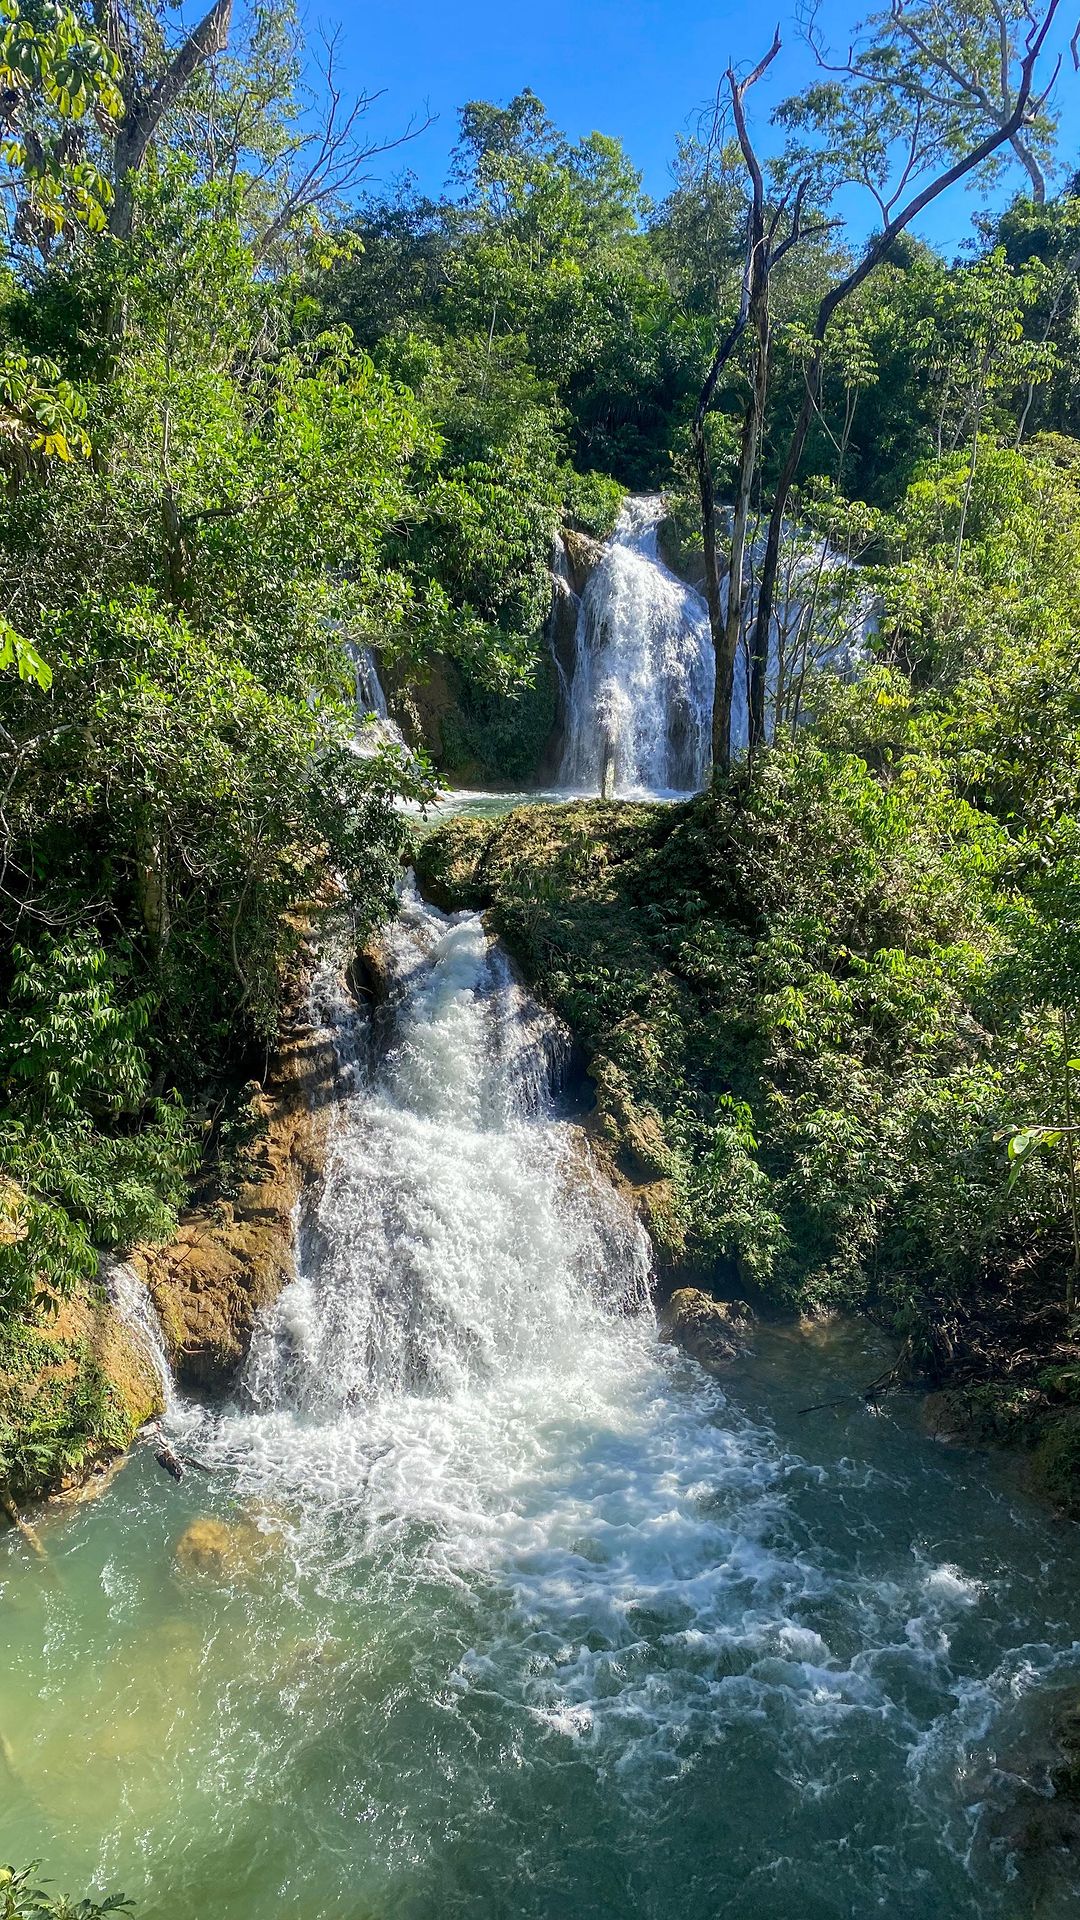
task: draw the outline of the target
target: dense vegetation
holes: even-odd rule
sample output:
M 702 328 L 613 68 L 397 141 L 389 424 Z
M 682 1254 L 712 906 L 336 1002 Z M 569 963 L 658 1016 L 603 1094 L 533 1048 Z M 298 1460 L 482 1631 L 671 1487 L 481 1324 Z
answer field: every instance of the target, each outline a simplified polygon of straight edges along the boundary
M 421 878 L 444 905 L 485 907 L 535 984 L 583 1040 L 597 1094 L 598 1123 L 626 1174 L 644 1189 L 663 1266 L 784 1309 L 870 1308 L 903 1334 L 910 1362 L 934 1378 L 1002 1379 L 1004 1386 L 970 1400 L 995 1431 L 1064 1434 L 1052 1411 L 1080 1400 L 1073 1306 L 1077 1284 L 1072 1114 L 1078 976 L 1076 828 L 1080 707 L 1080 448 L 1044 435 L 1027 449 L 983 452 L 975 477 L 954 461 L 923 472 L 879 530 L 880 658 L 854 685 L 812 689 L 813 725 L 780 732 L 770 749 L 686 809 L 604 804 L 522 810 L 501 823 L 452 821 L 421 848 Z M 1071 1450 L 1054 1483 L 1075 1500 Z
M 247 1132 L 249 1083 L 265 1078 L 310 927 L 345 901 L 360 939 L 388 913 L 412 832 L 399 802 L 431 798 L 436 772 L 474 782 L 529 781 L 550 755 L 557 685 L 544 638 L 557 530 L 605 536 L 628 489 L 666 492 L 669 548 L 708 589 L 718 656 L 758 686 L 751 754 L 718 753 L 712 788 L 681 808 L 594 802 L 446 826 L 420 847 L 420 873 L 436 899 L 482 907 L 587 1053 L 599 1134 L 648 1207 L 662 1268 L 779 1310 L 870 1309 L 894 1326 L 926 1375 L 965 1382 L 995 1431 L 1038 1436 L 1055 1491 L 1076 1504 L 1080 1457 L 1076 1121 L 1080 1001 L 1080 174 L 1057 145 L 1049 78 L 1058 11 L 928 0 L 872 18 L 852 52 L 777 114 L 770 164 L 757 174 L 751 79 L 729 75 L 716 113 L 679 144 L 670 195 L 655 205 L 617 138 L 567 139 L 527 87 L 507 103 L 466 102 L 446 193 L 360 191 L 381 144 L 328 80 L 319 106 L 292 9 L 217 1 L 189 36 L 169 0 L 0 0 L 0 1487 L 5 1507 L 126 1446 L 153 1399 L 130 1355 L 110 1349 L 99 1256 L 170 1236 L 195 1176 L 222 1191 Z M 768 565 L 796 569 L 822 533 L 846 564 L 819 567 L 772 681 L 755 655 Z M 913 236 L 908 203 L 957 173 L 977 189 L 977 211 L 955 259 Z M 357 742 L 354 654 L 371 647 L 413 750 Z M 869 592 L 880 609 L 864 673 L 851 685 L 808 670 Z M 96 1918 L 118 1903 L 69 1905 L 0 1868 L 2 1912 Z M 743 581 L 742 536 L 772 535 L 733 621 L 720 581 Z M 838 222 L 860 186 L 873 201 L 868 241 Z
M 1008 103 L 985 92 L 991 13 L 963 10 L 981 106 L 942 79 L 939 6 L 872 24 L 847 69 L 781 109 L 783 150 L 760 184 L 766 253 L 748 254 L 747 142 L 720 116 L 680 144 L 671 194 L 653 205 L 617 139 L 566 139 L 528 88 L 504 105 L 468 102 L 445 195 L 358 193 L 376 143 L 330 90 L 321 127 L 304 93 L 310 71 L 289 12 L 217 4 L 188 41 L 158 0 L 65 9 L 5 0 L 0 28 L 6 134 L 0 324 L 0 755 L 0 1378 L 0 1476 L 18 1486 L 29 1443 L 70 1463 L 116 1443 L 125 1420 L 80 1346 L 78 1417 L 26 1397 L 26 1355 L 61 1298 L 93 1288 L 101 1250 L 168 1235 L 193 1173 L 243 1134 L 244 1084 L 264 1074 L 299 945 L 321 907 L 345 896 L 361 933 L 386 913 L 409 832 L 397 801 L 431 793 L 432 766 L 476 780 L 527 780 L 541 769 L 555 719 L 555 682 L 543 639 L 557 529 L 606 534 L 626 488 L 666 490 L 673 540 L 706 575 L 723 542 L 702 501 L 745 497 L 750 529 L 775 517 L 788 565 L 808 527 L 860 565 L 819 579 L 756 748 L 687 814 L 577 812 L 456 839 L 427 856 L 485 901 L 592 1050 L 602 1106 L 666 1190 L 657 1230 L 674 1253 L 787 1302 L 875 1301 L 940 1362 L 989 1290 L 1023 1283 L 1037 1304 L 1071 1298 L 1073 1178 L 1069 1060 L 1079 1013 L 1074 949 L 1080 524 L 1080 202 L 1046 102 L 1008 134 Z M 907 188 L 963 162 L 996 196 L 955 263 L 900 229 L 893 175 L 907 141 Z M 805 667 L 868 585 L 882 603 L 873 663 L 856 688 L 810 687 Z M 351 649 L 373 647 L 417 753 L 356 751 Z M 829 204 L 854 182 L 872 190 L 888 246 L 848 250 Z M 1017 9 L 1008 73 L 1014 93 L 1033 29 Z

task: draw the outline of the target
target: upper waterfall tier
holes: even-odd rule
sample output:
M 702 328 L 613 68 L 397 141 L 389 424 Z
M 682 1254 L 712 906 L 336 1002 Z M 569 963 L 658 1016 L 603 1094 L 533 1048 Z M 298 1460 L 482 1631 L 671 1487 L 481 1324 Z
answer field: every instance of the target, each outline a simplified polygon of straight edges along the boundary
M 673 574 L 658 557 L 658 530 L 666 512 L 661 495 L 628 497 L 618 522 L 587 582 L 580 602 L 569 673 L 559 664 L 566 720 L 558 782 L 575 793 L 608 790 L 623 796 L 700 791 L 710 777 L 714 662 L 707 606 L 700 593 Z M 785 528 L 767 659 L 767 732 L 778 722 L 797 726 L 804 714 L 807 679 L 823 667 L 847 676 L 858 668 L 877 610 L 856 566 L 817 534 L 791 524 Z M 763 536 L 750 541 L 745 626 L 732 689 L 731 744 L 744 749 L 748 739 L 745 627 L 754 607 Z
M 631 497 L 624 506 L 615 531 L 589 579 L 582 598 L 574 645 L 574 668 L 567 690 L 567 726 L 558 780 L 567 787 L 593 793 L 601 790 L 606 761 L 613 758 L 615 792 L 692 792 L 704 786 L 709 770 L 714 668 L 707 609 L 702 597 L 668 570 L 658 558 L 657 533 L 665 508 L 659 495 Z

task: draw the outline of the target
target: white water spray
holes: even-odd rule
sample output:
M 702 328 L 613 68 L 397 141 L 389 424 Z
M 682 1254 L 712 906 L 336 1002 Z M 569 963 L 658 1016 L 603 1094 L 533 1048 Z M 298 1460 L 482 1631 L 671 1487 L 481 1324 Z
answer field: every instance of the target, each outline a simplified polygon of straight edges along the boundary
M 570 1909 L 591 1920 L 647 1911 L 659 1920 L 905 1913 L 927 1920 L 1004 1920 L 1019 1909 L 999 1840 L 1014 1812 L 1013 1758 L 1039 1723 L 1039 1695 L 1078 1684 L 1075 1579 L 1057 1533 L 884 1410 L 802 1415 L 837 1392 L 828 1363 L 808 1380 L 813 1348 L 777 1331 L 725 1390 L 657 1336 L 646 1298 L 648 1247 L 619 1193 L 599 1174 L 566 1110 L 566 1036 L 526 994 L 474 915 L 442 916 L 408 892 L 386 950 L 389 996 L 369 1023 L 359 1018 L 328 955 L 312 1006 L 339 1058 L 338 1107 L 324 1186 L 302 1210 L 300 1276 L 260 1322 L 239 1403 L 223 1411 L 175 1401 L 169 1428 L 200 1468 L 176 1488 L 145 1458 L 73 1530 L 43 1633 L 38 1575 L 14 1549 L 0 1580 L 34 1582 L 6 1613 L 0 1723 L 20 1730 L 21 1800 L 4 1812 L 14 1857 L 30 1857 L 46 1820 L 58 1872 L 130 1887 L 145 1910 L 193 1920 L 217 1911 L 227 1862 L 229 1918 L 407 1912 L 420 1920 L 468 1920 L 480 1910 L 543 1920 Z M 1049 1920 L 1075 1912 L 1074 1870 L 1040 1908 Z M 863 1356 L 848 1386 L 878 1370 Z
M 161 1324 L 155 1307 L 145 1283 L 128 1263 L 107 1255 L 101 1262 L 101 1277 L 111 1302 L 120 1319 L 129 1327 L 157 1377 L 166 1409 L 174 1409 L 177 1403 L 176 1389 L 166 1350 Z
M 445 917 L 409 890 L 387 944 L 391 997 L 376 1019 L 372 1061 L 351 1063 L 356 1079 L 332 1139 L 325 1183 L 301 1228 L 300 1275 L 257 1330 L 242 1386 L 250 1412 L 227 1418 L 218 1437 L 256 1484 L 320 1486 L 336 1506 L 362 1485 L 369 1505 L 377 1498 L 365 1464 L 377 1458 L 396 1486 L 393 1504 L 429 1511 L 435 1488 L 453 1478 L 455 1507 L 471 1511 L 467 1540 L 487 1532 L 483 1514 L 534 1458 L 552 1411 L 583 1405 L 628 1311 L 648 1329 L 648 1240 L 619 1193 L 597 1172 L 578 1128 L 558 1114 L 557 1099 L 569 1049 L 565 1032 L 523 990 L 475 914 Z M 321 1011 L 341 1053 L 340 1007 Z
M 711 730 L 715 668 L 707 605 L 701 594 L 673 574 L 658 557 L 658 532 L 666 510 L 661 496 L 638 496 L 627 499 L 615 531 L 589 578 L 579 606 L 572 673 L 568 682 L 558 661 L 566 725 L 559 777 L 562 787 L 591 794 L 601 791 L 606 766 L 613 764 L 616 795 L 698 792 L 706 783 L 711 765 Z M 874 623 L 874 605 L 849 562 L 819 538 L 789 527 L 785 532 L 770 638 L 767 706 L 771 716 L 779 696 L 787 719 L 801 718 L 807 675 L 826 667 L 845 676 L 856 670 Z M 730 733 L 735 750 L 744 749 L 748 738 L 747 662 L 744 645 L 736 658 Z M 752 618 L 755 596 L 754 572 L 763 554 L 763 536 L 750 544 L 746 627 Z M 568 591 L 556 568 L 555 593 Z
M 616 793 L 696 791 L 705 784 L 710 763 L 714 662 L 706 603 L 697 592 L 674 576 L 658 558 L 657 539 L 664 508 L 660 495 L 627 499 L 613 535 L 588 581 L 581 602 L 574 645 L 575 661 L 567 697 L 567 722 L 559 779 L 568 788 L 599 792 L 607 758 L 613 756 Z
M 398 725 L 389 715 L 387 699 L 382 686 L 374 653 L 370 647 L 350 645 L 349 650 L 354 663 L 356 680 L 357 729 L 355 739 L 356 751 L 365 756 L 373 754 L 383 745 L 405 746 L 404 738 Z

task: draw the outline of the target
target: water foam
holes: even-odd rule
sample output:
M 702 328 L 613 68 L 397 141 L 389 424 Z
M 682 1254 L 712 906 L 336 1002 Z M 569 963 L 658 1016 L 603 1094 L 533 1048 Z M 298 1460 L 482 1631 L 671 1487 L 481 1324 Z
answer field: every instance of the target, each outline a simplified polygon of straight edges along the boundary
M 838 1916 L 888 1905 L 934 1920 L 1002 1911 L 983 1828 L 1016 1789 L 996 1766 L 990 1744 L 1042 1687 L 1076 1670 L 1075 1654 L 1026 1633 L 985 1554 L 963 1552 L 933 1491 L 920 1509 L 942 1537 L 904 1539 L 907 1458 L 878 1421 L 864 1423 L 858 1451 L 809 1460 L 658 1337 L 647 1297 L 649 1246 L 620 1194 L 603 1178 L 562 1098 L 566 1037 L 526 993 L 475 915 L 441 916 L 408 889 L 385 952 L 390 994 L 367 1037 L 329 960 L 315 985 L 314 1008 L 341 1059 L 340 1101 L 324 1183 L 301 1212 L 299 1277 L 258 1325 L 238 1404 L 223 1413 L 177 1408 L 218 1488 L 274 1529 L 279 1545 L 254 1596 L 228 1588 L 221 1606 L 242 1606 L 252 1651 L 221 1642 L 225 1690 L 201 1689 L 213 1744 L 199 1771 L 200 1807 L 212 1784 L 214 1845 L 239 1844 L 252 1786 L 285 1767 L 301 1800 L 290 1832 L 311 1911 L 349 1912 L 361 1854 L 364 1905 L 465 1915 L 476 1910 L 473 1880 L 446 1878 L 461 1833 L 483 1863 L 485 1900 L 538 1920 L 560 1909 L 564 1857 L 586 1878 L 579 1909 L 594 1920 L 632 1909 L 609 1876 L 632 1853 L 655 1913 Z M 282 1653 L 283 1619 L 304 1623 L 301 1650 Z M 185 1706 L 175 1723 L 182 1756 L 196 1726 Z M 329 1743 L 334 1756 L 304 1775 L 304 1757 Z M 687 1804 L 694 1826 L 683 1838 L 669 1812 Z

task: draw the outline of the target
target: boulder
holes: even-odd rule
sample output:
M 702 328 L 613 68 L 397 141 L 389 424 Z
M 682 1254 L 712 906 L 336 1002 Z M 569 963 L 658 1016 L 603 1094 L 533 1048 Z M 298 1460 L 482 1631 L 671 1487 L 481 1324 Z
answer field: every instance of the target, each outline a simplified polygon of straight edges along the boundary
M 573 593 L 579 597 L 584 591 L 590 575 L 602 556 L 603 544 L 580 530 L 568 528 L 564 530 L 563 541 L 566 555 L 568 580 Z
M 187 1574 L 209 1574 L 219 1578 L 249 1577 L 273 1550 L 281 1537 L 274 1530 L 264 1531 L 250 1517 L 228 1522 L 207 1514 L 191 1522 L 176 1544 L 175 1559 L 178 1569 Z
M 734 1359 L 746 1349 L 746 1335 L 754 1316 L 744 1301 L 721 1301 L 697 1288 L 683 1288 L 674 1292 L 659 1312 L 660 1337 L 680 1346 L 705 1368 L 712 1370 Z

